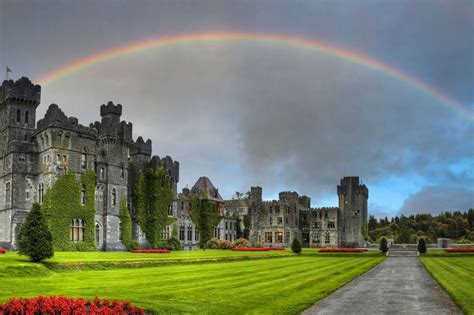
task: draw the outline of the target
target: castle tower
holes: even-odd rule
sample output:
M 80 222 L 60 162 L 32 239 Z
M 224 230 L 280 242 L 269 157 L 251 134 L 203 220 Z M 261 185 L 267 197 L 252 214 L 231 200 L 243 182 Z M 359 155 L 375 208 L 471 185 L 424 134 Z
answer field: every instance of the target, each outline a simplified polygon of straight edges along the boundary
M 41 96 L 41 86 L 32 84 L 28 78 L 23 77 L 17 81 L 5 80 L 0 89 L 0 165 L 4 166 L 0 168 L 0 246 L 14 246 L 14 242 L 20 226 L 31 206 L 30 200 L 32 196 L 31 179 L 28 173 L 34 170 L 36 159 L 36 147 L 31 137 L 35 131 L 36 115 L 36 109 L 40 102 Z
M 340 183 L 337 187 L 337 191 L 339 199 L 338 229 L 340 246 L 361 246 L 364 240 L 361 231 L 361 230 L 364 225 L 367 229 L 368 219 L 367 201 L 368 197 L 368 188 L 364 185 L 359 185 L 359 177 L 345 177 L 341 179 Z
M 103 238 L 102 249 L 107 250 L 122 250 L 123 246 L 120 240 L 120 230 L 119 207 L 122 198 L 128 201 L 128 163 L 129 149 L 132 142 L 132 124 L 120 120 L 122 112 L 122 106 L 119 104 L 115 105 L 111 102 L 100 106 L 101 122 L 94 125 L 99 129 L 98 144 L 97 146 L 98 152 L 96 164 L 96 169 L 99 194 L 103 195 L 102 205 L 96 212 L 96 221 L 102 231 Z

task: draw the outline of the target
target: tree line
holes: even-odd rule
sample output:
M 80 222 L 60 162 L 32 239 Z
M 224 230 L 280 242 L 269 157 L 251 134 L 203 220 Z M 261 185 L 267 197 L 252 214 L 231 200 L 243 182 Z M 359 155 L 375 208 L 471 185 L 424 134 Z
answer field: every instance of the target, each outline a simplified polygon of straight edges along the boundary
M 381 237 L 393 238 L 396 243 L 417 243 L 418 239 L 422 237 L 428 242 L 435 243 L 438 238 L 448 238 L 460 243 L 470 243 L 474 242 L 474 209 L 470 209 L 466 211 L 445 212 L 437 215 L 425 214 L 419 214 L 407 216 L 403 215 L 393 217 L 389 220 L 388 217 L 378 219 L 372 215 L 369 216 L 368 226 L 369 232 L 369 240 L 374 242 L 379 241 Z

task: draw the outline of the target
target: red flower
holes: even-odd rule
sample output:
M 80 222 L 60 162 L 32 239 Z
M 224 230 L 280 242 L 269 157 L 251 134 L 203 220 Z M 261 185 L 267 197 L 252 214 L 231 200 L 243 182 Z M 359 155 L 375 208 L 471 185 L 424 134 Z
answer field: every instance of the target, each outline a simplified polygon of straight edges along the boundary
M 135 250 L 129 251 L 132 253 L 170 253 L 170 250 L 164 249 L 138 249 L 140 250 Z
M 446 252 L 462 252 L 460 253 L 469 252 L 474 252 L 474 248 L 450 248 L 446 249 Z
M 0 254 L 5 254 L 6 253 L 6 249 L 5 249 L 1 247 L 0 248 Z

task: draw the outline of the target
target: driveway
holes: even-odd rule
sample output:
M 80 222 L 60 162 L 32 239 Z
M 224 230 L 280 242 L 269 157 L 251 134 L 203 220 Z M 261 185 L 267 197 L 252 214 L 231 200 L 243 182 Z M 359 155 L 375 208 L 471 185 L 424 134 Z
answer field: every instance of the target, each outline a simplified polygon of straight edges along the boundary
M 424 268 L 417 257 L 388 257 L 386 260 L 326 298 L 317 302 L 310 308 L 306 310 L 303 314 L 407 314 L 462 314 L 461 310 L 457 307 L 450 297 L 436 282 Z

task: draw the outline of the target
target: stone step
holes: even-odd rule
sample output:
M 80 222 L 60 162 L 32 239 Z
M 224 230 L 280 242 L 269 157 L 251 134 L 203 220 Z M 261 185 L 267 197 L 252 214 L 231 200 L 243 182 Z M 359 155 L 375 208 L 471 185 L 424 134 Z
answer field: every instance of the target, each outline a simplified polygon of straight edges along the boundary
M 409 250 L 401 251 L 403 250 L 398 250 L 394 251 L 390 250 L 387 252 L 387 256 L 392 257 L 415 257 L 419 255 L 418 251 Z

